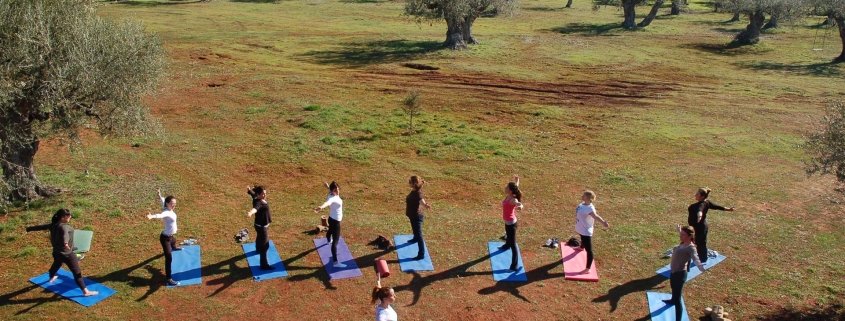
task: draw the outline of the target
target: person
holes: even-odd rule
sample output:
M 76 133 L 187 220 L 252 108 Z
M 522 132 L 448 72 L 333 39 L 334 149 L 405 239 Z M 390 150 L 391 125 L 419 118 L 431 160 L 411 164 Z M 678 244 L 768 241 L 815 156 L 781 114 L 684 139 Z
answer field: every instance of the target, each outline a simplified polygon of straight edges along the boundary
M 674 247 L 672 251 L 670 270 L 670 285 L 672 292 L 672 297 L 668 300 L 661 300 L 666 304 L 675 306 L 675 310 L 676 320 L 681 320 L 682 312 L 681 302 L 683 286 L 687 278 L 688 264 L 691 258 L 701 272 L 705 271 L 696 253 L 695 235 L 696 233 L 694 227 L 690 226 L 681 227 L 678 223 L 677 228 L 680 240 L 680 244 Z
M 160 189 L 157 190 L 158 198 L 162 206 L 162 212 L 159 214 L 154 214 L 148 213 L 146 217 L 149 219 L 162 219 L 164 224 L 164 229 L 160 235 L 159 239 L 164 253 L 165 260 L 166 284 L 175 286 L 180 284 L 172 279 L 172 263 L 173 261 L 172 252 L 183 250 L 176 245 L 176 239 L 174 236 L 178 230 L 177 223 L 177 216 L 174 211 L 176 204 L 176 200 L 174 196 L 162 197 Z
M 585 250 L 587 255 L 586 269 L 579 273 L 584 274 L 589 273 L 594 259 L 594 255 L 592 245 L 592 237 L 594 230 L 594 226 L 595 220 L 600 221 L 605 227 L 609 227 L 609 223 L 597 214 L 593 203 L 596 198 L 596 194 L 592 190 L 587 190 L 582 193 L 582 198 L 583 203 L 577 206 L 576 211 L 576 217 L 575 230 L 580 235 L 581 243 L 580 250 Z
M 262 186 L 257 186 L 247 192 L 253 197 L 253 208 L 247 214 L 248 217 L 255 215 L 254 222 L 254 227 L 256 231 L 256 250 L 259 254 L 260 258 L 260 269 L 265 270 L 274 270 L 275 268 L 268 263 L 267 254 L 269 247 L 268 227 L 272 221 L 269 205 L 266 200 L 266 189 Z
M 337 255 L 337 245 L 339 242 L 341 235 L 341 223 L 343 215 L 342 206 L 343 208 L 343 202 L 339 195 L 339 185 L 333 180 L 331 184 L 323 183 L 328 188 L 329 192 L 327 196 L 327 201 L 314 209 L 315 213 L 320 211 L 326 207 L 330 207 L 330 214 L 328 220 L 328 228 L 326 236 L 328 243 L 331 243 L 331 250 L 333 262 L 333 266 L 339 268 L 343 268 L 347 266 L 339 261 Z
M 695 194 L 696 203 L 692 204 L 688 207 L 688 225 L 694 227 L 696 234 L 695 242 L 698 250 L 697 256 L 702 263 L 706 263 L 708 258 L 707 238 L 709 230 L 709 226 L 707 222 L 707 214 L 709 209 L 728 211 L 734 211 L 733 207 L 727 208 L 718 205 L 708 200 L 711 190 L 705 186 L 697 190 Z
M 380 281 L 379 283 L 372 291 L 372 295 L 371 304 L 376 304 L 375 309 L 375 316 L 376 321 L 398 321 L 398 317 L 397 314 L 390 304 L 395 303 L 395 294 L 393 289 L 389 287 L 381 287 Z
M 503 219 L 505 224 L 506 240 L 504 245 L 498 248 L 502 250 L 512 249 L 512 262 L 510 266 L 510 270 L 517 271 L 518 256 L 516 244 L 516 230 L 518 226 L 517 219 L 515 213 L 515 209 L 523 210 L 523 205 L 521 202 L 522 194 L 519 188 L 519 175 L 513 175 L 514 181 L 508 183 L 504 190 L 506 195 L 505 199 L 502 201 L 503 215 Z
M 73 252 L 75 248 L 74 245 L 74 230 L 69 224 L 71 217 L 70 211 L 66 209 L 60 209 L 52 216 L 51 223 L 42 225 L 27 227 L 26 232 L 48 230 L 50 234 L 53 262 L 48 271 L 50 284 L 58 278 L 57 273 L 63 264 L 67 265 L 73 275 L 75 283 L 82 291 L 84 296 L 95 296 L 99 292 L 88 290 L 83 280 L 81 270 L 76 256 Z
M 420 260 L 424 258 L 425 248 L 422 230 L 422 224 L 425 216 L 420 208 L 421 205 L 427 209 L 431 209 L 431 207 L 425 200 L 421 190 L 425 183 L 425 181 L 419 176 L 410 176 L 409 184 L 412 190 L 406 197 L 406 215 L 409 219 L 413 233 L 413 238 L 407 242 L 410 243 L 418 243 L 418 255 L 413 259 Z

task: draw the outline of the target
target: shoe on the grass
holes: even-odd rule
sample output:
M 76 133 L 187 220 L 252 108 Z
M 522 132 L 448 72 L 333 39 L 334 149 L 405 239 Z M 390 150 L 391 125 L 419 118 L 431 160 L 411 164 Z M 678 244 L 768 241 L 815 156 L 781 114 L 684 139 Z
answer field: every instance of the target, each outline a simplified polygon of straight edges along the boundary
M 559 242 L 560 241 L 556 238 L 553 238 L 551 243 L 551 247 L 554 248 L 558 248 Z
M 78 254 L 76 254 L 78 262 L 79 261 L 80 261 L 84 259 L 85 257 L 85 255 L 80 253 Z
M 344 268 L 348 266 L 344 264 L 339 262 L 339 261 L 335 262 L 334 261 L 333 267 L 340 268 Z
M 173 286 L 177 286 L 181 283 L 176 281 L 175 281 L 171 279 L 170 278 L 167 282 L 167 285 Z
M 551 247 L 552 245 L 552 239 L 550 238 L 551 239 L 547 239 L 547 240 L 544 244 L 545 247 Z

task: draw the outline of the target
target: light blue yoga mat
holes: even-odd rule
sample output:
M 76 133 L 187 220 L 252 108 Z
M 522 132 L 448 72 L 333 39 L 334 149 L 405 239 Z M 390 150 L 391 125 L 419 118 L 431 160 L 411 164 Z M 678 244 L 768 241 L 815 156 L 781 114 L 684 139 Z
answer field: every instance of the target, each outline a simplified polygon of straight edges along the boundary
M 173 259 L 171 267 L 172 269 L 172 279 L 180 283 L 179 285 L 175 286 L 167 285 L 168 288 L 190 285 L 201 284 L 201 262 L 200 245 L 195 245 L 193 246 L 181 246 L 182 250 L 172 252 Z
M 719 255 L 714 258 L 709 258 L 707 262 L 704 264 L 705 270 L 709 269 L 716 264 L 721 262 L 727 258 L 723 255 Z M 702 273 L 691 261 L 690 264 L 690 269 L 688 273 L 686 281 L 689 281 L 694 278 L 698 276 Z M 667 278 L 670 278 L 671 271 L 670 269 L 670 265 L 666 265 L 655 272 L 658 274 Z
M 404 272 L 427 271 L 433 271 L 434 267 L 426 245 L 424 248 L 425 253 L 423 259 L 419 260 L 413 259 L 418 255 L 419 248 L 417 243 L 408 243 L 408 240 L 412 239 L 414 235 L 394 235 L 394 242 L 398 259 L 400 264 L 400 270 Z
M 492 269 L 493 277 L 495 281 L 508 282 L 527 282 L 528 280 L 525 268 L 521 257 L 521 253 L 518 251 L 517 271 L 510 270 L 510 266 L 512 261 L 512 249 L 504 250 L 497 249 L 499 246 L 503 246 L 505 242 L 488 242 L 488 247 Z M 519 248 L 517 244 L 517 250 Z
M 250 267 L 250 269 L 253 275 L 253 280 L 257 282 L 277 278 L 289 276 L 284 267 L 283 263 L 272 241 L 269 241 L 269 248 L 267 254 L 268 264 L 276 268 L 273 270 L 264 270 L 260 269 L 260 257 L 256 250 L 255 243 L 246 243 L 242 244 L 243 249 L 247 257 L 247 261 Z
M 651 321 L 675 321 L 675 306 L 667 304 L 661 301 L 671 299 L 671 293 L 646 292 L 650 313 Z M 681 321 L 690 321 L 686 311 L 684 302 L 682 297 L 681 301 L 682 315 Z
M 331 244 L 327 242 L 326 238 L 313 239 L 313 241 L 323 264 L 328 274 L 330 279 L 335 280 L 362 276 L 363 275 L 361 271 L 358 267 L 352 255 L 347 246 L 343 237 L 340 237 L 339 243 L 337 245 L 337 254 L 339 263 L 347 265 L 346 267 L 342 268 L 334 267 L 331 251 Z
M 31 278 L 29 281 L 57 294 L 74 301 L 84 306 L 89 307 L 116 293 L 116 291 L 101 284 L 86 278 L 82 278 L 88 291 L 95 291 L 99 292 L 97 296 L 84 297 L 82 291 L 75 283 L 72 273 L 63 269 L 59 269 L 57 273 L 58 278 L 53 282 L 49 284 L 49 274 L 47 273 Z

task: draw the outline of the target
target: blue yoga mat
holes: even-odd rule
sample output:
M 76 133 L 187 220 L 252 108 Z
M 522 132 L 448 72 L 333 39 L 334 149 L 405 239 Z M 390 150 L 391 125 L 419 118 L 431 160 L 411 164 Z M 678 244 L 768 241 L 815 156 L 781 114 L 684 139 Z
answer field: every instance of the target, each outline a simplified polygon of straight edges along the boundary
M 646 292 L 647 296 L 651 320 L 654 321 L 675 321 L 675 306 L 667 304 L 661 301 L 671 299 L 671 293 Z M 680 321 L 690 321 L 689 317 L 687 314 L 683 298 L 681 299 L 682 317 Z
M 195 245 L 193 246 L 181 246 L 182 250 L 172 252 L 173 258 L 171 267 L 172 269 L 172 279 L 180 283 L 179 285 L 175 286 L 167 285 L 168 288 L 190 285 L 201 284 L 201 264 L 200 245 Z
M 509 269 L 512 261 L 512 250 L 501 250 L 497 248 L 505 244 L 502 242 L 488 242 L 488 247 L 492 269 L 493 277 L 495 281 L 510 282 L 527 282 L 528 280 L 525 268 L 522 261 L 520 252 L 518 252 L 517 271 L 512 271 Z M 517 251 L 519 248 L 517 244 Z
M 719 255 L 714 258 L 709 258 L 707 262 L 704 264 L 705 270 L 709 269 L 716 264 L 721 262 L 727 258 L 723 255 Z M 702 273 L 691 261 L 690 263 L 690 269 L 686 280 L 689 281 L 694 278 L 698 276 Z M 671 271 L 670 269 L 670 265 L 666 265 L 655 272 L 658 274 L 667 278 L 670 278 Z
M 273 270 L 260 270 L 260 256 L 256 251 L 255 242 L 242 244 L 243 249 L 247 257 L 247 261 L 250 267 L 250 269 L 253 275 L 253 279 L 255 282 L 288 276 L 288 274 L 284 267 L 283 263 L 272 241 L 269 241 L 269 248 L 267 254 L 268 264 L 276 268 Z
M 327 242 L 327 238 L 314 239 L 313 241 L 323 264 L 328 274 L 330 279 L 335 280 L 362 276 L 363 275 L 361 271 L 358 267 L 352 255 L 347 246 L 343 237 L 340 237 L 339 243 L 337 245 L 337 255 L 340 263 L 347 265 L 345 268 L 338 268 L 333 266 L 333 260 L 331 252 L 331 244 Z
M 416 257 L 419 249 L 417 243 L 408 243 L 408 240 L 412 239 L 414 235 L 394 235 L 394 239 L 396 250 L 400 265 L 400 270 L 404 272 L 427 271 L 433 271 L 434 267 L 426 245 L 424 248 L 424 258 L 420 260 L 415 260 L 414 257 Z
M 95 291 L 100 292 L 95 296 L 85 297 L 74 281 L 72 273 L 63 269 L 59 269 L 57 273 L 58 277 L 53 283 L 49 283 L 49 274 L 47 273 L 31 278 L 29 281 L 46 289 L 78 303 L 84 306 L 89 307 L 116 293 L 116 291 L 101 284 L 86 278 L 82 278 L 88 291 Z

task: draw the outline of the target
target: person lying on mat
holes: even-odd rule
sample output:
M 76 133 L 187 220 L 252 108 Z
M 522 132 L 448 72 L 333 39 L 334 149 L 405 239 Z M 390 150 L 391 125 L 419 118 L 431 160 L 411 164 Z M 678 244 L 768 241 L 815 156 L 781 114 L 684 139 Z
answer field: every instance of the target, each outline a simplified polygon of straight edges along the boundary
M 696 203 L 692 204 L 688 207 L 688 224 L 694 228 L 696 232 L 695 242 L 697 246 L 697 254 L 699 259 L 702 263 L 706 263 L 708 258 L 707 255 L 708 250 L 707 245 L 707 237 L 709 230 L 709 226 L 706 219 L 709 208 L 710 209 L 725 211 L 734 211 L 733 207 L 726 208 L 718 205 L 712 202 L 708 199 L 711 191 L 708 187 L 702 187 L 697 190 L 695 194 Z
M 522 194 L 519 188 L 519 175 L 513 175 L 514 181 L 508 183 L 504 190 L 506 197 L 502 202 L 503 214 L 503 219 L 505 224 L 506 240 L 504 245 L 498 248 L 502 250 L 512 249 L 512 262 L 510 266 L 510 270 L 517 271 L 518 256 L 516 244 L 516 230 L 518 226 L 517 219 L 515 212 L 515 208 L 520 210 L 524 207 L 521 202 Z
M 598 215 L 593 204 L 596 198 L 596 194 L 593 191 L 587 190 L 582 194 L 582 198 L 583 203 L 576 208 L 576 217 L 575 230 L 580 235 L 581 241 L 581 245 L 579 249 L 586 250 L 587 260 L 585 270 L 581 271 L 580 274 L 584 274 L 589 273 L 594 259 L 592 244 L 592 237 L 594 230 L 594 226 L 595 220 L 600 221 L 605 227 L 609 227 L 609 223 Z
M 73 241 L 74 230 L 69 224 L 71 217 L 70 211 L 66 209 L 59 209 L 53 216 L 49 224 L 27 227 L 26 232 L 45 230 L 49 230 L 52 249 L 53 262 L 49 270 L 49 282 L 52 283 L 57 279 L 57 273 L 63 264 L 67 265 L 73 275 L 75 283 L 82 291 L 84 296 L 94 296 L 99 293 L 96 291 L 89 291 L 86 287 L 83 280 L 81 270 L 78 263 L 77 256 L 72 252 L 75 249 Z
M 269 205 L 266 200 L 266 190 L 261 186 L 257 186 L 252 189 L 250 194 L 253 198 L 253 207 L 247 214 L 248 217 L 255 215 L 254 224 L 256 232 L 256 250 L 259 254 L 260 260 L 260 269 L 265 270 L 273 270 L 276 268 L 269 264 L 267 257 L 267 253 L 269 249 L 269 243 L 268 228 L 272 220 Z
M 371 304 L 376 304 L 375 309 L 375 316 L 376 321 L 397 321 L 398 318 L 397 314 L 390 304 L 395 303 L 395 295 L 394 290 L 390 287 L 381 287 L 380 281 L 379 284 L 373 289 L 372 294 Z
M 701 272 L 705 271 L 697 255 L 695 240 L 695 229 L 691 226 L 682 227 L 677 224 L 677 229 L 680 240 L 680 244 L 674 247 L 672 251 L 670 269 L 670 285 L 672 292 L 672 297 L 668 300 L 662 300 L 665 304 L 675 305 L 676 320 L 681 320 L 682 311 L 681 304 L 683 286 L 687 278 L 688 263 L 692 259 Z
M 418 255 L 413 259 L 420 260 L 424 258 L 425 249 L 422 231 L 422 226 L 424 215 L 421 206 L 431 210 L 431 206 L 425 201 L 421 190 L 425 183 L 424 179 L 416 175 L 410 177 L 409 184 L 412 190 L 406 197 L 406 216 L 409 218 L 413 233 L 413 238 L 407 242 L 410 243 L 418 243 Z
M 343 215 L 342 206 L 343 208 L 343 202 L 339 195 L 339 185 L 333 181 L 329 184 L 324 182 L 329 191 L 326 202 L 314 209 L 315 213 L 320 211 L 326 207 L 330 207 L 330 214 L 328 220 L 328 228 L 326 236 L 327 242 L 332 244 L 331 249 L 334 267 L 343 268 L 347 266 L 339 261 L 337 255 L 337 244 L 339 241 L 341 234 L 341 222 Z
M 176 201 L 175 197 L 171 195 L 166 197 L 162 197 L 160 189 L 157 189 L 158 198 L 162 205 L 162 212 L 159 214 L 154 214 L 148 213 L 146 217 L 149 219 L 162 219 L 164 224 L 164 228 L 160 235 L 159 239 L 165 258 L 165 264 L 166 284 L 173 286 L 179 285 L 179 282 L 172 280 L 172 265 L 173 259 L 172 252 L 183 250 L 176 245 L 176 239 L 174 236 L 177 232 L 177 216 L 174 210 L 176 205 Z

